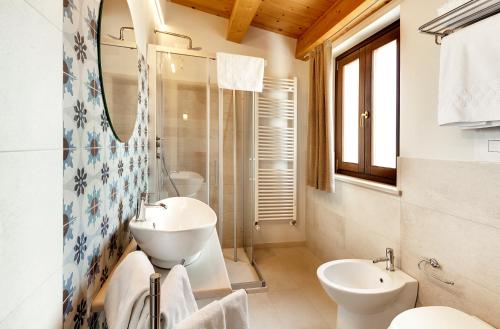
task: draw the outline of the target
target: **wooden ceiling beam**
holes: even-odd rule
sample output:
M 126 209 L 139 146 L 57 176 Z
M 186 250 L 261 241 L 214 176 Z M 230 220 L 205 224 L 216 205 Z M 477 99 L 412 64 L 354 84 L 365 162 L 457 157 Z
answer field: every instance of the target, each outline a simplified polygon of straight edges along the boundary
M 297 42 L 296 51 L 295 55 L 297 59 L 304 59 L 310 51 L 327 40 L 332 38 L 336 39 L 343 35 L 357 24 L 364 20 L 378 10 L 393 0 L 344 0 L 335 2 L 323 15 L 300 36 Z
M 234 3 L 231 15 L 229 21 L 227 33 L 227 39 L 234 42 L 241 43 L 262 1 L 263 0 L 236 0 Z

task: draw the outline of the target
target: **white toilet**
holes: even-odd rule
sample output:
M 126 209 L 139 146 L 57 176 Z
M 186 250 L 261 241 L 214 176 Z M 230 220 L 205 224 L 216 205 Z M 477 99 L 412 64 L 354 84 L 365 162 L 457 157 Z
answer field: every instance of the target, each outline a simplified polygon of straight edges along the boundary
M 495 329 L 495 328 L 476 317 L 470 315 L 450 307 L 440 306 L 432 306 L 428 307 L 421 307 L 408 310 L 395 317 L 388 329 L 469 329 Z

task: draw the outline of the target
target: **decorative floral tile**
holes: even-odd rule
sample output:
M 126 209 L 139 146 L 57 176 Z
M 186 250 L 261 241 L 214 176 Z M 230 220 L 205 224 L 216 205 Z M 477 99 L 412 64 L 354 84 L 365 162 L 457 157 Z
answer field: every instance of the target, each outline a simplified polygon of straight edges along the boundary
M 92 298 L 109 275 L 131 238 L 127 224 L 135 212 L 136 202 L 139 192 L 147 190 L 147 121 L 147 79 L 145 58 L 141 55 L 138 60 L 140 87 L 138 98 L 138 115 L 133 135 L 127 143 L 118 142 L 112 131 L 105 113 L 99 77 L 97 54 L 97 22 L 100 0 L 65 0 L 63 11 L 63 41 L 64 45 L 63 60 L 63 164 L 64 172 L 63 199 L 64 265 L 63 282 L 64 296 L 63 303 L 64 327 L 73 329 L 106 328 L 104 315 L 90 312 Z

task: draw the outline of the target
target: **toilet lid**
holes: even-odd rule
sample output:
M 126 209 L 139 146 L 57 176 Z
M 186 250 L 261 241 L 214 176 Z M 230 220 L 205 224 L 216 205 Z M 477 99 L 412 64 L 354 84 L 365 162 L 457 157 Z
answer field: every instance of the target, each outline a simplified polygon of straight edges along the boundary
M 455 309 L 449 307 L 439 306 L 433 306 L 429 307 L 422 307 L 408 310 L 400 314 L 393 320 L 389 329 L 470 329 L 494 329 L 493 327 L 485 323 L 484 321 Z

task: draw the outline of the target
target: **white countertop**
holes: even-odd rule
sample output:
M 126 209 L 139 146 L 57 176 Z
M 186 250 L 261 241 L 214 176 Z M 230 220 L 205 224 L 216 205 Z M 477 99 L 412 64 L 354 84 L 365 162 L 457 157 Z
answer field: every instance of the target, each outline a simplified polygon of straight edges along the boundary
M 186 267 L 195 298 L 197 299 L 214 298 L 220 298 L 232 293 L 231 285 L 225 265 L 224 259 L 217 233 L 215 230 L 202 252 L 198 260 Z M 110 278 L 108 278 L 92 301 L 91 309 L 94 313 L 104 310 L 104 301 Z M 137 249 L 137 244 L 133 239 L 116 265 L 124 259 L 127 254 Z M 155 270 L 162 275 L 162 283 L 168 274 L 169 270 L 159 268 L 155 266 Z

